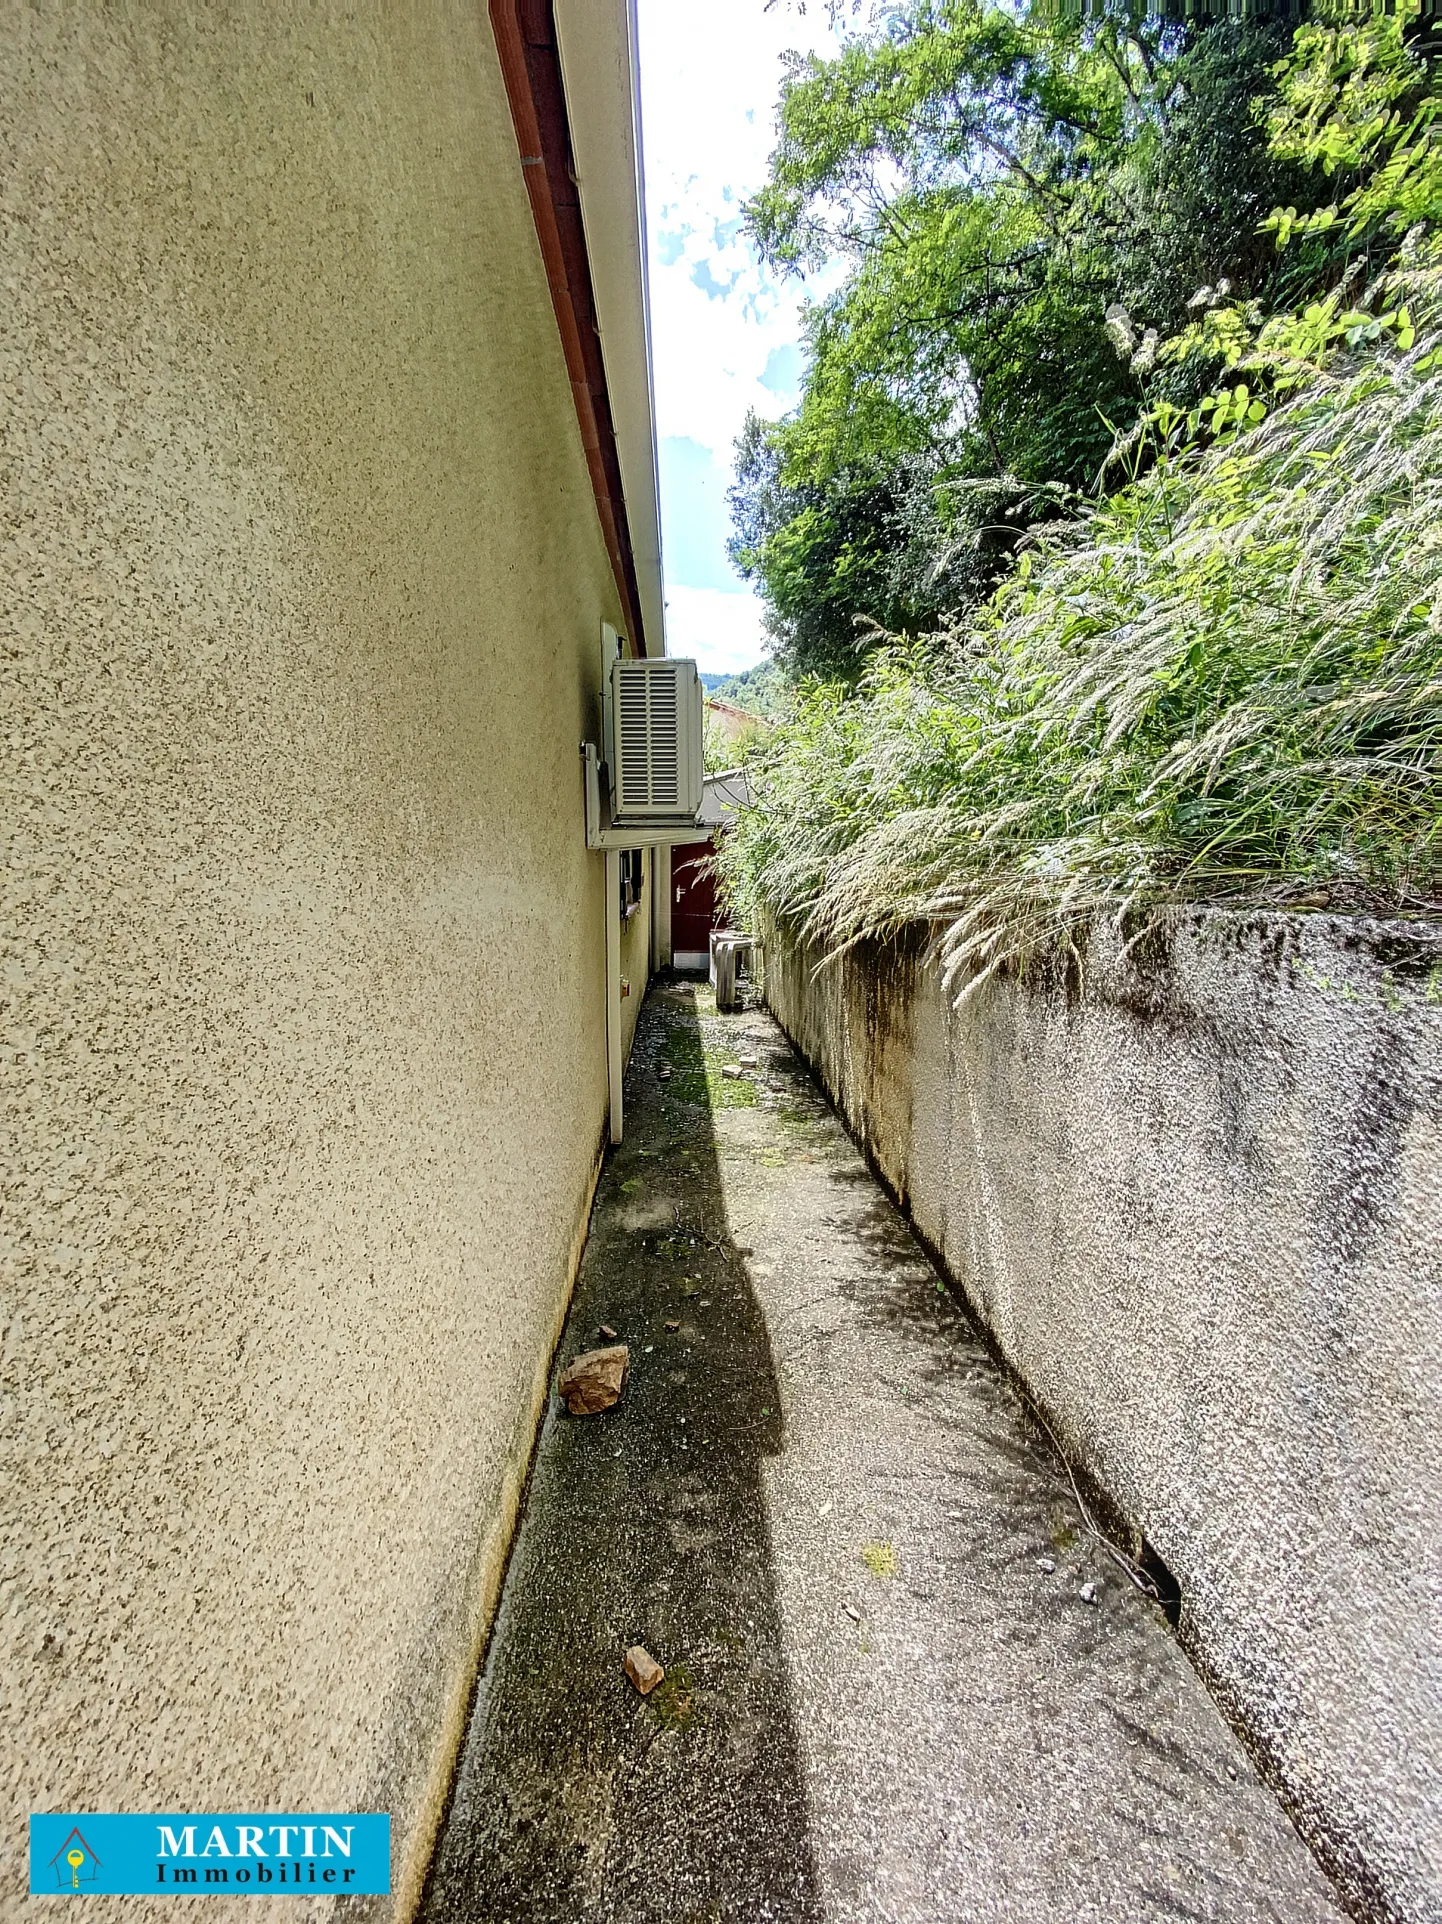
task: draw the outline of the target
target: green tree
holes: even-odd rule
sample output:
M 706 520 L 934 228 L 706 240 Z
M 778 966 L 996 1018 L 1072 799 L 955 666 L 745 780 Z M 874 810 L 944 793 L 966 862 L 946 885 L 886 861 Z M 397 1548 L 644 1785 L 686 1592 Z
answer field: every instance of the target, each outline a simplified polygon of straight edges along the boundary
M 1312 237 L 1343 233 L 1349 260 L 1361 255 L 1371 267 L 1395 252 L 1405 233 L 1420 225 L 1433 228 L 1442 216 L 1442 95 L 1434 56 L 1442 51 L 1436 23 L 1430 23 L 1425 44 L 1402 15 L 1382 14 L 1341 26 L 1319 21 L 1299 30 L 1289 58 L 1278 68 L 1279 93 L 1270 116 L 1271 147 L 1279 156 L 1320 169 L 1333 190 L 1307 215 L 1287 206 L 1268 223 L 1284 245 L 1294 234 Z
M 785 422 L 747 426 L 734 497 L 736 563 L 762 586 L 782 656 L 796 668 L 856 674 L 865 654 L 866 620 L 892 630 L 929 627 L 991 586 L 1025 527 L 1095 481 L 1116 435 L 1141 413 L 1157 339 L 1181 326 L 1198 284 L 1220 281 L 1270 299 L 1285 270 L 1260 221 L 1279 202 L 1310 211 L 1327 192 L 1311 159 L 1270 152 L 1260 107 L 1276 96 L 1274 69 L 1290 30 L 1224 22 L 1190 33 L 1123 10 L 1084 22 L 1053 7 L 1014 12 L 986 0 L 911 0 L 832 59 L 799 61 L 784 87 L 770 182 L 747 208 L 752 235 L 769 263 L 796 272 L 839 257 L 849 265 L 843 286 L 808 312 L 809 365 L 800 407 Z M 1119 357 L 1107 330 L 1107 310 L 1120 304 L 1139 318 L 1139 353 Z M 1204 375 L 1190 365 L 1163 373 L 1180 397 Z
M 1259 301 L 1230 303 L 1208 287 L 1200 319 L 1151 351 L 1164 374 L 1218 357 L 1251 370 L 1166 427 L 1156 405 L 1149 458 L 1069 523 L 1035 530 L 1010 580 L 947 634 L 879 647 L 857 692 L 812 683 L 752 774 L 756 798 L 724 851 L 728 885 L 742 914 L 779 913 L 830 949 L 918 922 L 939 925 L 947 981 L 972 983 L 1052 942 L 1074 943 L 1087 919 L 1181 898 L 1281 901 L 1299 906 L 1436 908 L 1442 895 L 1442 572 L 1436 528 L 1442 505 L 1442 157 L 1439 67 L 1421 56 L 1406 23 L 1380 15 L 1340 33 L 1322 22 L 1303 31 L 1276 71 L 1268 127 L 1281 160 L 1316 167 L 1323 190 L 1310 215 L 1288 205 L 1265 225 L 1289 247 L 1315 248 L 1304 271 L 1284 252 L 1291 287 L 1317 274 L 1326 292 L 1263 317 Z M 1111 321 L 1133 364 L 1145 351 L 1128 316 Z
M 1258 298 L 1237 297 L 1229 287 L 1204 288 L 1191 304 L 1202 311 L 1154 352 L 1161 378 L 1134 433 L 1119 442 L 1117 452 L 1130 458 L 1132 446 L 1171 446 L 1264 416 L 1267 406 L 1320 378 L 1336 355 L 1388 343 L 1406 352 L 1421 326 L 1434 327 L 1442 310 L 1442 60 L 1438 27 L 1411 12 L 1351 19 L 1344 28 L 1319 20 L 1299 30 L 1289 54 L 1278 66 L 1268 124 L 1272 148 L 1282 159 L 1311 166 L 1323 192 L 1307 212 L 1294 205 L 1275 208 L 1261 226 L 1288 263 L 1281 282 L 1294 299 L 1269 312 Z M 1174 394 L 1223 369 L 1227 382 L 1186 414 L 1174 406 Z

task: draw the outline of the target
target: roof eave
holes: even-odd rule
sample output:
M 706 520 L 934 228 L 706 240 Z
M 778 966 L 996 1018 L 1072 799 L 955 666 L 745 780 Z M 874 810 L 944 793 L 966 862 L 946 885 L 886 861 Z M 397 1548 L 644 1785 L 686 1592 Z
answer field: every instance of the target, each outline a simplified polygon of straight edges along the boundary
M 490 13 L 517 135 L 520 156 L 567 363 L 598 512 L 630 636 L 637 653 L 665 653 L 658 486 L 651 370 L 635 0 L 490 0 Z

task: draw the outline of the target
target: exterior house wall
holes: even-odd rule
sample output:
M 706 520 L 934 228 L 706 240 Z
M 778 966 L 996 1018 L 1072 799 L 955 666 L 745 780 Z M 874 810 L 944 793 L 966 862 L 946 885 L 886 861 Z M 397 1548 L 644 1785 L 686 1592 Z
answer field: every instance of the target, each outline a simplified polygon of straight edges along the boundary
M 1063 1443 L 1180 1583 L 1182 1632 L 1200 1666 L 1320 1855 L 1364 1915 L 1432 1924 L 1442 1915 L 1442 1667 L 1442 933 L 1432 924 L 1182 912 L 1126 954 L 1116 933 L 1098 930 L 1084 947 L 1082 974 L 996 980 L 955 1009 L 920 941 L 828 964 L 773 928 L 766 939 L 765 995 Z
M 672 923 L 673 889 L 673 850 L 665 844 L 653 849 L 649 880 L 651 891 L 652 969 L 670 967 L 673 955 Z
M 475 6 L 32 5 L 0 4 L 0 409 L 4 494 L 0 691 L 8 753 L 0 773 L 0 1143 L 4 1388 L 2 1916 L 28 1909 L 20 1860 L 30 1809 L 391 1809 L 399 1915 L 414 1902 L 496 1588 L 605 1131 L 604 862 L 584 849 L 578 742 L 592 720 L 599 621 L 621 621 L 486 10 Z M 632 1023 L 645 979 L 645 915 L 631 930 Z M 148 1916 L 151 1900 L 91 1900 L 97 1917 Z
M 647 848 L 643 863 L 643 881 L 638 908 L 622 928 L 620 968 L 623 981 L 629 985 L 629 993 L 621 1003 L 623 1060 L 629 1058 L 650 972 L 652 939 L 651 920 L 654 910 L 655 876 L 655 850 Z

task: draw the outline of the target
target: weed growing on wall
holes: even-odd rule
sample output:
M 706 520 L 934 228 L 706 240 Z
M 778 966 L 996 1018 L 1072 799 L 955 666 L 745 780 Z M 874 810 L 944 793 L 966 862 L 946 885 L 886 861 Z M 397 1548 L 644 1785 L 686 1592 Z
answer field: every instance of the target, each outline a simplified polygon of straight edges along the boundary
M 813 685 L 756 770 L 757 805 L 743 816 L 720 858 L 733 901 L 744 914 L 765 906 L 832 951 L 919 920 L 939 924 L 950 977 L 973 981 L 1093 915 L 1167 899 L 1293 900 L 1326 887 L 1354 905 L 1399 906 L 1432 900 L 1442 879 L 1442 352 L 1435 337 L 1337 366 L 1257 425 L 1167 457 L 1080 522 L 1043 532 L 977 621 L 959 632 L 882 651 L 856 699 Z

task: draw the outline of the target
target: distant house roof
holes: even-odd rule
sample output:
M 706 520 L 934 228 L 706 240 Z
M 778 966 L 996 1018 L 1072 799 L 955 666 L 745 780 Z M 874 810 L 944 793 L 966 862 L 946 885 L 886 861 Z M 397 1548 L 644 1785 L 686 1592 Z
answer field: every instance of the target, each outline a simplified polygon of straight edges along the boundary
M 703 799 L 697 818 L 698 825 L 704 828 L 714 828 L 724 825 L 741 807 L 750 805 L 752 799 L 748 776 L 743 768 L 705 776 L 703 784 Z
M 769 732 L 773 724 L 752 712 L 713 695 L 708 695 L 704 704 L 716 723 L 727 742 L 758 731 Z

